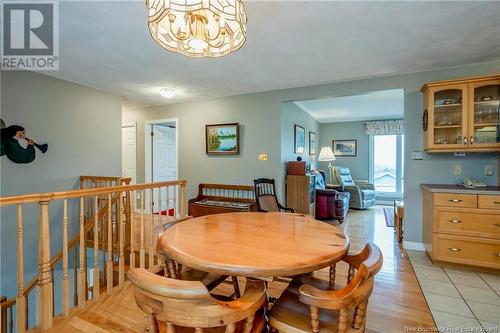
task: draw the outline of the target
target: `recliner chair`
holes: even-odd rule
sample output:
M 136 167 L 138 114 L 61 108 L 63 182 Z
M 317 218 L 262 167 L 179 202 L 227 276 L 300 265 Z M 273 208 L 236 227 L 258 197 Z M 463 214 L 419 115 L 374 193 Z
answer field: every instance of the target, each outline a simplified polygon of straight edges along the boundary
M 358 182 L 355 184 L 352 178 L 349 168 L 341 167 L 334 167 L 332 170 L 334 181 L 335 179 L 336 183 L 344 186 L 344 191 L 350 192 L 350 207 L 357 209 L 365 209 L 370 207 L 375 204 L 375 186 L 366 182 Z

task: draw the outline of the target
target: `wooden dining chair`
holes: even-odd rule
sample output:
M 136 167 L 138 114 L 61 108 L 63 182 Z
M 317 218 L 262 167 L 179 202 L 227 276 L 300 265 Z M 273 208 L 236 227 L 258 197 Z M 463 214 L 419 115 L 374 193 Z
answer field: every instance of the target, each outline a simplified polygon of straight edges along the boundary
M 369 243 L 360 254 L 345 257 L 342 260 L 348 263 L 350 267 L 347 285 L 341 289 L 331 290 L 320 289 L 309 284 L 303 284 L 298 288 L 292 283 L 280 297 L 276 304 L 274 304 L 270 312 L 270 325 L 280 333 L 291 332 L 324 332 L 331 333 L 364 332 L 366 324 L 366 314 L 369 298 L 372 292 L 374 284 L 374 276 L 380 271 L 383 261 L 382 253 L 375 244 Z M 314 282 L 314 277 L 309 280 Z
M 275 183 L 274 179 L 260 178 L 254 180 L 255 194 L 258 210 L 262 212 L 289 212 L 293 213 L 295 211 L 291 208 L 288 208 L 281 205 L 278 201 L 276 194 L 275 187 Z
M 160 241 L 157 242 L 156 249 L 156 253 L 164 268 L 163 272 L 165 277 L 188 281 L 199 281 L 203 283 L 209 291 L 215 289 L 220 284 L 225 282 L 229 277 L 228 275 L 224 275 L 206 272 L 189 267 L 184 266 L 169 257 L 161 251 L 161 234 L 166 230 L 176 224 L 193 218 L 189 215 L 188 217 L 174 221 L 166 223 L 155 228 L 155 233 Z M 241 294 L 237 277 L 231 277 L 234 292 L 231 296 L 234 298 L 239 298 Z
M 260 333 L 265 325 L 263 313 L 263 306 L 266 300 L 266 290 L 263 282 L 255 279 L 248 279 L 246 284 L 245 293 L 242 297 L 236 300 L 220 300 L 212 296 L 204 285 L 198 281 L 186 281 L 164 278 L 161 266 L 155 266 L 147 270 L 141 268 L 131 269 L 128 273 L 128 278 L 134 286 L 134 294 L 137 305 L 146 313 L 148 320 L 148 330 L 152 333 L 203 333 L 204 328 L 211 333 Z

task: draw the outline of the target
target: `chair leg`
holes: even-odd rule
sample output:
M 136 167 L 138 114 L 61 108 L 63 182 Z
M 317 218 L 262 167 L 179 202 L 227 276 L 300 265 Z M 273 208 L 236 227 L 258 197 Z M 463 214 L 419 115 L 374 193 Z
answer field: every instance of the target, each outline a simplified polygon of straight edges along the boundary
M 337 333 L 346 333 L 347 331 L 348 312 L 348 310 L 346 309 L 342 309 L 339 311 L 338 324 Z
M 359 304 L 357 308 L 356 309 L 353 322 L 353 328 L 363 331 L 364 331 L 365 324 L 366 320 L 366 312 L 368 304 L 368 301 L 364 301 L 363 303 Z
M 313 333 L 318 333 L 320 330 L 319 315 L 319 311 L 318 307 L 312 306 L 310 306 L 310 310 L 311 328 Z
M 235 276 L 231 276 L 234 289 L 235 293 L 233 294 L 237 297 L 235 298 L 240 298 L 241 296 L 241 292 L 239 287 L 238 278 Z

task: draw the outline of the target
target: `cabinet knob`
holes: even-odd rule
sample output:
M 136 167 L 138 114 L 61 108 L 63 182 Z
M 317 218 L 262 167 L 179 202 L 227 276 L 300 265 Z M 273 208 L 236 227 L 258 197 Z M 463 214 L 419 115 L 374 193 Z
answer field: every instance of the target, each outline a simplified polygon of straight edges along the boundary
M 458 199 L 450 199 L 447 201 L 455 203 L 461 202 L 464 200 Z
M 500 201 L 495 201 L 492 203 L 500 205 Z
M 472 135 L 470 138 L 470 143 L 471 145 L 474 144 L 474 138 Z
M 492 254 L 495 256 L 500 257 L 500 252 L 496 252 Z
M 450 247 L 452 248 L 448 248 L 449 251 L 454 252 L 459 252 L 463 250 L 459 248 Z
M 460 220 L 453 219 L 448 221 L 451 223 L 458 224 L 463 222 Z
M 500 224 L 498 223 L 494 223 L 493 226 L 500 227 Z
M 467 145 L 467 143 L 468 141 L 466 136 L 464 136 L 463 139 L 463 144 L 466 145 Z

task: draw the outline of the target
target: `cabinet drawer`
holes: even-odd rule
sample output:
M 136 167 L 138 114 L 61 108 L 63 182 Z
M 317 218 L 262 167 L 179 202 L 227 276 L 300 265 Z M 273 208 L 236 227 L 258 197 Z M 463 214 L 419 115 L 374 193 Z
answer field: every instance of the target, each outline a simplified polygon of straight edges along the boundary
M 442 233 L 452 233 L 462 235 L 497 238 L 500 239 L 500 214 L 488 214 L 472 211 L 468 212 L 448 209 L 439 209 L 436 214 L 436 217 L 438 224 L 437 232 Z
M 479 208 L 492 209 L 496 209 L 500 210 L 500 196 L 494 195 L 479 195 L 478 198 L 478 204 Z
M 450 236 L 435 234 L 435 240 L 437 256 L 437 260 L 480 266 L 486 266 L 494 268 L 500 268 L 500 241 L 496 240 L 455 236 Z
M 434 204 L 440 206 L 458 207 L 473 208 L 477 208 L 477 195 L 469 194 L 465 194 L 443 193 L 434 193 Z

